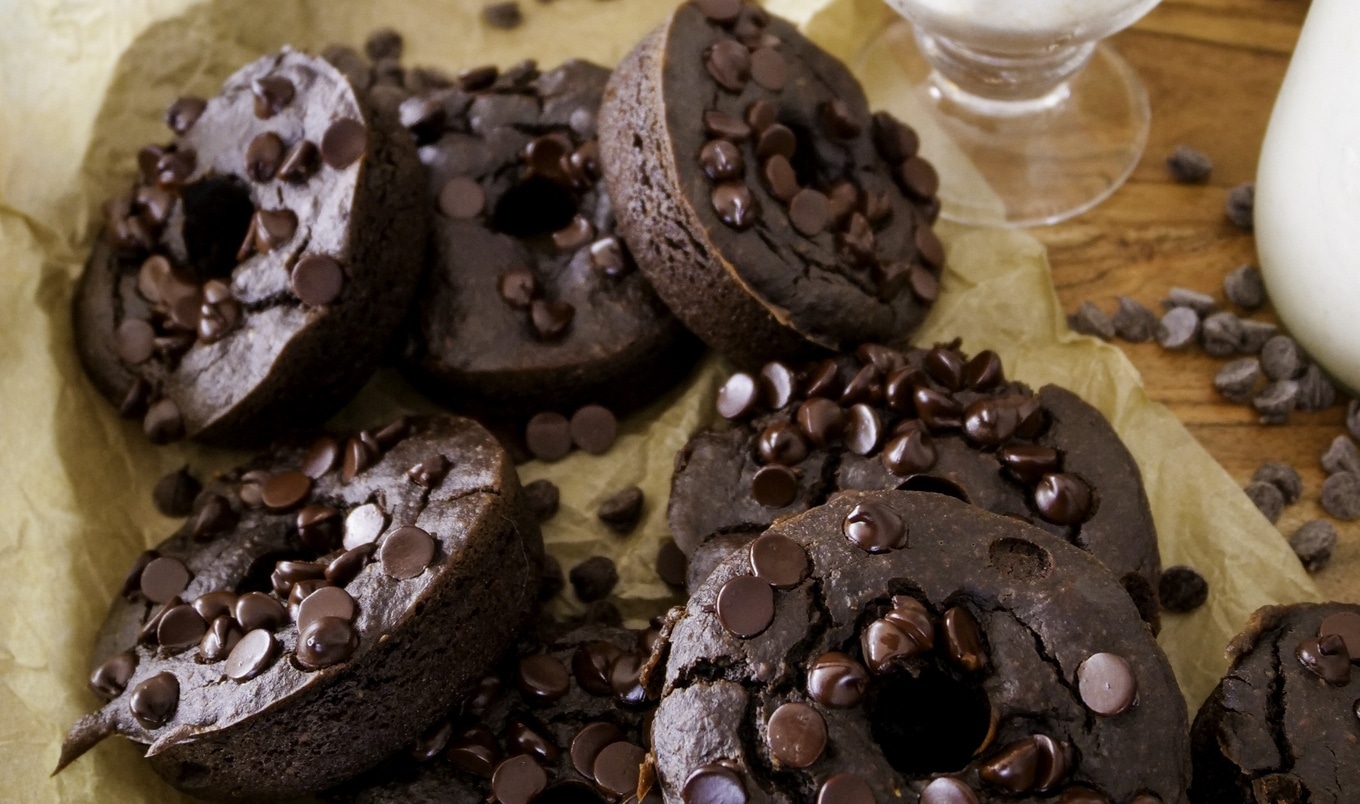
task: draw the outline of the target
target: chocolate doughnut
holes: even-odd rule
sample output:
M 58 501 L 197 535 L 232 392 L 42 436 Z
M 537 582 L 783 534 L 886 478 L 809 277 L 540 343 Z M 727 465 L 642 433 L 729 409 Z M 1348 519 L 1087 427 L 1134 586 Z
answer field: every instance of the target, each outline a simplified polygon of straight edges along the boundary
M 545 622 L 538 633 L 526 634 L 516 651 L 480 682 L 477 693 L 453 716 L 434 725 L 409 751 L 334 793 L 335 800 L 374 804 L 378 802 L 450 802 L 454 804 L 525 801 L 588 804 L 631 799 L 638 787 L 640 764 L 650 744 L 647 726 L 655 709 L 655 696 L 638 681 L 660 631 L 636 631 L 597 623 L 568 628 Z M 645 800 L 659 804 L 659 795 L 654 793 Z
M 1232 663 L 1224 677 L 1199 710 L 1192 728 L 1194 778 L 1190 793 L 1194 802 L 1229 801 L 1290 804 L 1350 801 L 1360 787 L 1360 683 L 1353 663 L 1360 659 L 1360 605 L 1331 603 L 1263 607 L 1253 614 L 1242 633 L 1233 639 L 1228 650 Z
M 1119 802 L 1185 802 L 1190 775 L 1185 704 L 1166 659 L 1115 578 L 1089 555 L 1040 529 L 934 493 L 881 491 L 844 493 L 824 505 L 777 522 L 749 547 L 724 561 L 690 600 L 670 633 L 663 694 L 652 728 L 658 778 L 668 801 L 829 802 Z M 707 798 L 718 789 L 732 797 Z
M 672 311 L 710 345 L 743 365 L 792 358 L 867 342 L 901 343 L 917 327 L 935 298 L 944 252 L 930 225 L 938 211 L 936 171 L 917 154 L 917 134 L 885 113 L 871 115 L 860 86 L 845 66 L 802 36 L 792 25 L 753 6 L 732 2 L 687 2 L 625 58 L 610 78 L 600 116 L 600 150 L 620 227 L 638 263 Z
M 428 272 L 418 296 L 403 361 L 405 372 L 420 388 L 448 404 L 504 416 L 531 415 L 545 409 L 569 411 L 588 403 L 600 403 L 617 412 L 649 401 L 685 375 L 700 347 L 661 303 L 619 237 L 603 184 L 596 140 L 596 115 L 609 70 L 575 59 L 543 74 L 529 61 L 501 73 L 494 68 L 466 71 L 460 84 L 416 95 L 402 103 L 401 114 L 420 144 L 419 157 L 428 169 L 428 206 L 434 211 Z
M 767 363 L 758 373 L 731 375 L 717 396 L 717 412 L 736 423 L 730 430 L 699 433 L 677 455 L 667 516 L 676 542 L 690 557 L 691 590 L 728 551 L 740 546 L 779 517 L 815 506 L 839 490 L 911 489 L 949 494 L 992 512 L 1022 518 L 1089 551 L 1121 579 L 1145 619 L 1156 629 L 1159 610 L 1156 593 L 1161 568 L 1156 533 L 1137 464 L 1103 416 L 1069 391 L 1051 384 L 1035 393 L 1021 383 L 1006 381 L 999 358 L 989 350 L 970 359 L 953 344 L 899 351 L 869 344 L 848 355 L 802 364 Z
M 542 548 L 537 526 L 529 514 L 510 458 L 490 434 L 469 420 L 448 417 L 404 420 L 342 440 L 326 435 L 304 448 L 285 448 L 209 482 L 183 527 L 166 541 L 139 557 L 99 636 L 90 686 L 109 703 L 74 724 L 63 746 L 59 770 L 111 733 L 145 745 L 153 769 L 184 793 L 213 798 L 276 798 L 312 794 L 364 770 L 417 737 L 430 723 L 465 697 L 508 646 L 537 593 Z
M 123 415 L 142 419 L 148 438 L 159 443 L 183 437 L 221 443 L 261 442 L 293 426 L 320 424 L 366 382 L 404 316 L 419 272 L 427 216 L 419 195 L 419 167 L 411 143 L 392 117 L 375 111 L 335 68 L 321 59 L 287 49 L 247 65 L 227 79 L 219 95 L 209 100 L 182 97 L 169 106 L 165 119 L 176 135 L 171 144 L 147 146 L 137 156 L 142 171 L 134 189 L 107 203 L 104 236 L 95 244 L 72 304 L 76 345 L 89 378 Z

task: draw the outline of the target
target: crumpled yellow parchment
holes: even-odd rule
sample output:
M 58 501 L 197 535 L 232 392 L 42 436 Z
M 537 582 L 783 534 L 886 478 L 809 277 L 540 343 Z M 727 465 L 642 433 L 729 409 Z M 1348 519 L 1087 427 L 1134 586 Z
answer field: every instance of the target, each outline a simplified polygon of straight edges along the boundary
M 183 93 L 209 96 L 239 65 L 288 43 L 314 52 L 334 41 L 358 46 L 372 28 L 392 24 L 407 37 L 407 63 L 460 67 L 534 57 L 545 67 L 574 56 L 612 64 L 669 11 L 667 0 L 561 0 L 524 3 L 525 24 L 512 32 L 489 29 L 478 19 L 483 0 L 128 0 L 114 4 L 84 0 L 32 0 L 8 6 L 0 34 L 0 452 L 0 764 L 0 797 L 34 801 L 179 801 L 181 797 L 150 772 L 129 742 L 111 739 L 57 777 L 49 779 L 66 726 L 97 703 L 85 687 L 87 650 L 133 556 L 177 527 L 153 509 L 149 493 L 157 477 L 188 462 L 200 474 L 231 465 L 244 456 L 185 445 L 156 448 L 146 443 L 135 423 L 122 422 L 83 378 L 74 352 L 68 308 L 73 282 L 99 223 L 99 204 L 132 176 L 136 149 L 169 136 L 159 119 L 167 102 Z M 1051 287 L 1043 247 L 1023 233 L 940 227 L 950 255 L 942 296 L 918 341 L 962 337 L 965 350 L 996 349 L 1010 374 L 1034 384 L 1062 382 L 1104 411 L 1129 443 L 1143 470 L 1159 531 L 1164 564 L 1193 564 L 1211 580 L 1211 601 L 1192 616 L 1167 616 L 1161 638 L 1193 711 L 1226 666 L 1222 648 L 1255 606 L 1314 598 L 1317 592 L 1282 539 L 1243 497 L 1231 479 L 1164 409 L 1147 401 L 1135 370 L 1116 348 L 1068 332 Z M 600 551 L 616 558 L 621 572 L 620 604 L 628 617 L 644 618 L 672 600 L 652 570 L 656 546 L 666 534 L 664 512 L 673 454 L 691 433 L 712 423 L 711 400 L 724 368 L 710 356 L 681 389 L 624 422 L 618 445 L 603 458 L 576 452 L 558 464 L 523 466 L 524 480 L 550 477 L 561 487 L 564 505 L 544 534 L 565 567 Z M 854 64 L 888 12 L 877 0 L 771 0 L 770 7 L 803 23 L 813 37 Z M 368 426 L 400 409 L 433 408 L 386 370 L 340 416 L 339 426 Z M 612 535 L 595 520 L 594 509 L 612 492 L 634 482 L 647 492 L 645 520 L 627 539 Z M 896 108 L 892 77 L 867 61 L 870 98 Z M 929 155 L 945 170 L 967 170 L 942 153 Z

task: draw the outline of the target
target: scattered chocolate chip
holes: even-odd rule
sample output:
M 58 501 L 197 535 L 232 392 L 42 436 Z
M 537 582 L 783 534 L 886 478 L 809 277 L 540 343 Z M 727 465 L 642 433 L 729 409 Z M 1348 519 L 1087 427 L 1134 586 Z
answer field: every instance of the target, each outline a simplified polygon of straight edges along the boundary
M 1158 321 L 1154 313 L 1138 301 L 1125 296 L 1119 296 L 1117 309 L 1111 320 L 1116 336 L 1130 343 L 1140 343 L 1150 341 L 1156 333 Z
M 723 89 L 738 94 L 744 89 L 751 72 L 751 57 L 747 48 L 735 40 L 723 39 L 714 43 L 705 53 L 705 65 L 709 74 Z
M 825 231 L 830 221 L 830 214 L 826 196 L 820 192 L 809 188 L 799 191 L 790 202 L 789 219 L 794 229 L 804 236 L 811 238 Z
M 1177 350 L 1185 348 L 1192 344 L 1195 340 L 1200 328 L 1199 316 L 1192 307 L 1176 306 L 1167 311 L 1160 320 L 1156 332 L 1156 338 L 1162 349 Z
M 89 681 L 89 687 L 97 695 L 106 701 L 111 700 L 122 694 L 135 671 L 138 664 L 137 654 L 130 650 L 115 655 L 107 660 L 92 672 Z
M 570 452 L 572 444 L 569 421 L 565 416 L 554 412 L 543 412 L 532 417 L 527 424 L 525 435 L 527 447 L 532 455 L 537 459 L 551 462 L 559 460 Z
M 776 106 L 768 100 L 761 99 L 753 102 L 747 109 L 745 116 L 745 121 L 756 134 L 762 132 L 770 126 L 777 122 L 778 111 Z
M 1132 706 L 1137 694 L 1137 683 L 1131 667 L 1123 657 L 1113 653 L 1103 652 L 1091 655 L 1077 667 L 1078 689 L 1083 702 L 1089 709 L 1099 715 L 1111 717 L 1121 714 Z
M 797 145 L 797 139 L 792 130 L 786 126 L 776 123 L 763 130 L 757 139 L 756 152 L 757 157 L 763 161 L 775 156 L 781 156 L 791 160 L 794 156 Z
M 1284 496 L 1281 491 L 1276 485 L 1266 482 L 1254 481 L 1243 488 L 1247 496 L 1263 515 L 1272 523 L 1277 522 L 1283 510 L 1285 503 Z
M 939 188 L 939 179 L 938 174 L 932 164 L 917 156 L 913 156 L 902 163 L 898 171 L 898 180 L 903 189 L 910 195 L 919 200 L 929 199 L 937 193 Z
M 208 625 L 192 606 L 181 604 L 168 608 L 160 618 L 156 628 L 156 641 L 163 648 L 172 650 L 190 647 L 198 643 L 207 630 Z
M 447 181 L 441 189 L 438 198 L 438 207 L 445 216 L 454 219 L 472 219 L 481 214 L 485 207 L 485 193 L 478 181 L 466 176 L 455 176 Z
M 270 475 L 261 486 L 261 498 L 264 506 L 274 513 L 281 513 L 295 509 L 307 499 L 312 489 L 312 479 L 300 471 L 290 471 Z
M 1292 504 L 1299 499 L 1303 491 L 1302 479 L 1294 468 L 1286 463 L 1274 461 L 1267 461 L 1258 468 L 1251 479 L 1255 482 L 1266 482 L 1274 485 L 1281 491 L 1285 504 Z
M 272 75 L 252 80 L 251 89 L 254 96 L 254 112 L 257 117 L 263 119 L 272 117 L 290 105 L 295 95 L 295 88 L 293 83 L 285 77 Z
M 238 624 L 247 632 L 260 628 L 273 631 L 287 624 L 289 617 L 287 609 L 276 599 L 262 592 L 247 592 L 239 597 L 234 605 L 233 614 Z
M 792 470 L 785 466 L 771 465 L 760 468 L 754 475 L 751 482 L 751 496 L 760 505 L 771 508 L 781 508 L 790 504 L 796 499 L 798 490 L 798 479 Z
M 534 701 L 540 703 L 547 703 L 560 699 L 570 690 L 570 674 L 567 668 L 561 661 L 549 654 L 543 653 L 528 656 L 521 659 L 518 664 L 517 675 L 517 684 L 521 692 Z
M 1360 518 L 1360 475 L 1347 472 L 1330 475 L 1323 484 L 1319 501 L 1327 513 L 1337 519 L 1344 521 L 1352 521 Z
M 230 651 L 225 667 L 225 674 L 236 682 L 243 682 L 255 677 L 265 670 L 279 653 L 280 647 L 277 639 L 268 630 L 257 629 L 244 634 Z
M 833 139 L 848 140 L 859 136 L 862 130 L 862 126 L 855 118 L 849 106 L 843 99 L 835 98 L 824 103 L 821 108 L 822 122 L 827 132 Z
M 877 412 L 867 404 L 857 403 L 848 410 L 845 417 L 844 438 L 846 447 L 851 453 L 867 456 L 874 452 L 882 438 L 883 425 Z
M 730 376 L 718 392 L 716 400 L 716 407 L 719 414 L 725 418 L 731 420 L 742 418 L 754 411 L 760 394 L 755 378 L 748 374 L 739 372 Z
M 1291 411 L 1295 409 L 1299 392 L 1298 383 L 1292 380 L 1279 380 L 1267 384 L 1263 390 L 1253 398 L 1252 405 L 1260 415 L 1260 421 L 1264 424 L 1282 424 L 1288 421 Z
M 1323 569 L 1330 563 L 1337 540 L 1337 534 L 1333 525 L 1324 519 L 1314 519 L 1300 526 L 1289 538 L 1289 544 L 1308 573 L 1315 573 Z M 1360 640 L 1356 640 L 1357 653 L 1360 653 Z
M 749 188 L 745 184 L 723 183 L 714 187 L 712 194 L 712 205 L 720 220 L 728 226 L 741 231 L 753 225 L 759 216 L 759 207 Z
M 743 176 L 745 171 L 744 160 L 740 150 L 733 142 L 723 139 L 714 139 L 706 143 L 700 152 L 699 162 L 705 173 L 711 179 L 718 181 L 737 179 Z
M 177 404 L 168 397 L 155 401 L 149 405 L 143 418 L 143 430 L 151 442 L 157 444 L 165 444 L 184 437 L 184 424 Z
M 890 473 L 899 477 L 906 477 L 926 471 L 933 467 L 937 459 L 937 452 L 931 437 L 923 428 L 915 427 L 894 437 L 886 443 L 880 455 L 880 460 Z
M 555 248 L 562 252 L 573 252 L 585 246 L 595 239 L 596 232 L 593 224 L 583 216 L 578 214 L 564 227 L 551 235 Z
M 194 124 L 205 110 L 207 103 L 203 98 L 192 96 L 182 96 L 170 104 L 165 113 L 164 118 L 166 125 L 177 134 L 185 134 Z
M 823 398 L 812 398 L 799 404 L 796 415 L 799 428 L 812 444 L 817 447 L 827 447 L 844 433 L 845 411 L 836 403 Z
M 1267 342 L 1278 334 L 1278 327 L 1273 324 L 1249 319 L 1241 319 L 1241 325 L 1242 333 L 1239 353 L 1247 355 L 1259 355 Z
M 417 577 L 429 566 L 433 559 L 437 548 L 434 538 L 423 529 L 413 526 L 403 526 L 389 533 L 382 541 L 378 555 L 385 573 L 394 578 L 403 580 Z
M 142 726 L 148 729 L 157 729 L 169 722 L 177 710 L 180 691 L 180 685 L 176 676 L 169 672 L 162 672 L 139 683 L 132 691 L 129 702 L 130 711 Z
M 181 560 L 170 557 L 160 556 L 151 559 L 144 567 L 139 575 L 139 587 L 142 594 L 146 599 L 154 603 L 165 603 L 173 599 L 186 589 L 193 575 Z
M 1043 792 L 1062 782 L 1068 774 L 1068 746 L 1042 734 L 1035 734 L 1007 745 L 979 767 L 979 777 L 988 784 L 1010 793 Z
M 407 472 L 407 476 L 410 481 L 423 488 L 432 488 L 443 479 L 452 465 L 448 458 L 441 454 L 436 453 L 428 456 L 419 463 L 412 466 Z
M 483 7 L 482 14 L 483 20 L 491 27 L 503 30 L 513 29 L 523 24 L 523 13 L 518 3 L 513 0 L 506 2 L 494 2 Z
M 247 175 L 254 181 L 263 183 L 272 180 L 280 168 L 284 154 L 284 144 L 279 135 L 273 132 L 266 132 L 256 136 L 247 147 L 245 159 Z
M 619 240 L 614 237 L 607 237 L 596 241 L 590 246 L 590 260 L 593 267 L 609 277 L 614 278 L 622 277 L 633 271 L 635 266 Z
M 719 762 L 702 766 L 691 773 L 684 783 L 682 801 L 687 802 L 716 802 L 736 804 L 748 800 L 745 784 L 741 776 L 726 764 Z
M 641 747 L 628 742 L 619 741 L 604 747 L 596 757 L 593 767 L 593 775 L 597 784 L 606 791 L 618 797 L 634 794 L 638 788 L 641 769 L 646 757 L 646 751 Z
M 1344 472 L 1360 474 L 1360 451 L 1355 442 L 1347 435 L 1343 434 L 1335 437 L 1321 457 L 1321 464 L 1323 468 L 1329 475 Z
M 872 123 L 872 132 L 874 145 L 880 156 L 891 165 L 898 165 L 915 155 L 919 149 L 919 138 L 914 130 L 894 117 L 889 112 L 874 112 Z
M 1354 399 L 1348 404 L 1345 423 L 1348 431 L 1354 438 L 1360 439 L 1360 399 Z
M 1229 221 L 1239 228 L 1248 231 L 1253 230 L 1254 199 L 1255 183 L 1244 183 L 1231 188 L 1228 194 L 1225 206 L 1225 213 Z
M 643 511 L 644 497 L 642 490 L 634 485 L 620 490 L 602 502 L 597 513 L 598 518 L 616 532 L 622 534 L 627 534 L 635 528 L 640 520 Z
M 771 716 L 767 724 L 767 737 L 771 757 L 784 765 L 795 768 L 808 768 L 822 756 L 828 740 L 826 723 L 820 714 L 812 707 L 802 702 L 789 702 L 778 707 Z
M 787 158 L 781 155 L 775 155 L 765 161 L 762 170 L 766 185 L 772 195 L 782 201 L 788 202 L 798 195 L 800 189 L 795 172 Z
M 1225 398 L 1234 403 L 1243 404 L 1250 402 L 1256 392 L 1256 388 L 1261 375 L 1260 361 L 1254 356 L 1231 361 L 1222 366 L 1215 374 L 1213 385 Z
M 818 656 L 810 665 L 807 678 L 807 691 L 809 696 L 818 703 L 831 708 L 851 708 L 859 706 L 869 685 L 869 676 L 863 665 L 848 655 L 838 652 L 827 652 Z
M 1346 686 L 1350 681 L 1352 672 L 1349 651 L 1343 638 L 1335 633 L 1312 639 L 1304 639 L 1298 644 L 1295 654 L 1300 664 L 1333 686 Z
M 194 502 L 202 488 L 201 484 L 188 470 L 186 466 L 160 478 L 153 488 L 153 502 L 160 513 L 168 517 L 187 517 L 192 511 Z
M 776 421 L 767 426 L 762 432 L 757 443 L 757 451 L 763 464 L 778 464 L 786 466 L 793 466 L 801 462 L 808 455 L 808 443 L 797 427 L 786 421 Z
M 1159 579 L 1158 598 L 1164 610 L 1173 613 L 1187 613 L 1199 608 L 1206 602 L 1209 591 L 1208 583 L 1199 572 L 1188 566 L 1178 565 L 1164 569 Z
M 1298 379 L 1299 389 L 1299 394 L 1296 400 L 1296 409 L 1304 411 L 1318 411 L 1327 409 L 1337 402 L 1337 391 L 1335 386 L 1326 376 L 1318 365 L 1311 362 Z
M 1041 517 L 1050 522 L 1063 525 L 1076 525 L 1086 520 L 1091 515 L 1094 501 L 1093 491 L 1088 483 L 1078 476 L 1067 473 L 1051 473 L 1043 476 L 1034 491 L 1033 498 L 1035 506 Z
M 571 418 L 569 427 L 572 439 L 576 446 L 591 454 L 603 454 L 613 446 L 617 435 L 617 420 L 613 413 L 603 406 L 593 404 L 584 406 L 576 411 Z
M 818 793 L 817 804 L 875 804 L 877 799 L 871 787 L 860 777 L 850 773 L 838 773 L 826 779 L 821 786 Z
M 759 380 L 760 390 L 760 401 L 768 408 L 777 410 L 788 405 L 792 398 L 796 385 L 796 378 L 792 370 L 782 362 L 772 361 L 762 367 Z
M 558 510 L 560 501 L 560 493 L 558 487 L 551 481 L 547 479 L 539 479 L 525 484 L 523 488 L 528 506 L 537 521 L 542 522 L 552 518 Z
M 1216 357 L 1227 357 L 1240 351 L 1243 333 L 1240 319 L 1230 312 L 1222 311 L 1208 316 L 1203 320 L 1201 328 L 1201 344 L 1207 354 Z
M 1209 157 L 1201 151 L 1183 144 L 1178 144 L 1171 155 L 1167 157 L 1166 164 L 1174 179 L 1181 183 L 1203 183 L 1207 181 L 1213 169 L 1213 164 Z
M 295 652 L 297 663 L 305 670 L 318 670 L 347 661 L 359 647 L 358 635 L 350 621 L 335 617 L 322 617 L 313 621 L 300 632 Z
M 1266 299 L 1266 292 L 1263 279 L 1259 267 L 1249 264 L 1244 264 L 1226 276 L 1223 283 L 1223 290 L 1226 297 L 1230 302 L 1246 310 L 1254 310 L 1263 305 Z
M 750 75 L 752 80 L 764 89 L 774 92 L 779 92 L 785 87 L 789 78 L 789 70 L 787 62 L 777 49 L 770 47 L 760 47 L 750 53 Z
M 715 604 L 716 616 L 724 628 L 735 636 L 745 639 L 757 636 L 770 626 L 774 616 L 774 595 L 772 587 L 764 581 L 751 575 L 732 577 L 719 590 Z
M 593 556 L 576 565 L 570 570 L 568 577 L 578 599 L 585 603 L 589 603 L 604 599 L 610 595 L 617 584 L 619 577 L 614 561 L 604 556 Z
M 1210 315 L 1218 310 L 1218 304 L 1209 294 L 1181 287 L 1172 287 L 1168 293 L 1168 297 L 1162 300 L 1161 305 L 1166 311 L 1180 307 L 1187 307 L 1195 311 L 1198 316 L 1203 317 Z
M 536 336 L 542 340 L 556 340 L 564 335 L 574 319 L 575 309 L 572 304 L 559 300 L 550 301 L 538 299 L 530 304 L 530 319 Z
M 403 51 L 403 39 L 400 33 L 389 26 L 372 31 L 364 42 L 364 50 L 369 60 L 376 61 L 389 58 L 400 59 Z
M 499 69 L 492 64 L 463 69 L 457 74 L 457 81 L 462 89 L 469 92 L 478 92 L 486 89 L 495 83 L 499 75 Z
M 657 553 L 655 565 L 658 576 L 666 583 L 674 588 L 683 589 L 686 585 L 686 580 L 688 569 L 688 559 L 673 539 L 667 538 L 662 541 Z
M 749 561 L 753 575 L 777 588 L 788 589 L 798 585 L 808 573 L 810 561 L 806 551 L 798 542 L 780 535 L 767 533 L 760 536 L 751 542 L 748 549 Z
M 1278 335 L 1266 342 L 1261 352 L 1260 358 L 1265 375 L 1272 380 L 1284 380 L 1296 378 L 1302 373 L 1308 362 L 1307 357 L 1300 346 L 1290 336 Z
M 696 0 L 696 5 L 700 11 L 708 20 L 722 24 L 728 24 L 736 21 L 743 7 L 743 0 Z
M 892 509 L 875 502 L 866 502 L 858 505 L 847 515 L 842 527 L 843 534 L 852 544 L 869 553 L 881 553 L 907 546 L 908 529 L 899 514 Z
M 729 141 L 733 143 L 740 143 L 750 138 L 752 130 L 748 123 L 737 117 L 717 110 L 706 110 L 702 118 L 705 131 L 711 137 Z

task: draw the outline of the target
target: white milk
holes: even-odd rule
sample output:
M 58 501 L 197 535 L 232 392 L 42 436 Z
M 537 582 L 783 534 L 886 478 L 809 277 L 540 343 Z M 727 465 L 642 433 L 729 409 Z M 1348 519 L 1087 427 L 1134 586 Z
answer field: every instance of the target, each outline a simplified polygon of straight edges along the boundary
M 1325 370 L 1353 391 L 1360 391 L 1360 89 L 1360 4 L 1354 0 L 1314 0 L 1273 111 L 1258 168 L 1255 221 L 1258 254 L 1271 301 L 1287 329 Z
M 1158 0 L 887 0 L 888 4 L 930 34 L 946 37 L 966 46 L 1000 53 L 1025 52 L 1054 45 L 1078 44 L 1101 38 L 1130 25 L 1157 4 Z

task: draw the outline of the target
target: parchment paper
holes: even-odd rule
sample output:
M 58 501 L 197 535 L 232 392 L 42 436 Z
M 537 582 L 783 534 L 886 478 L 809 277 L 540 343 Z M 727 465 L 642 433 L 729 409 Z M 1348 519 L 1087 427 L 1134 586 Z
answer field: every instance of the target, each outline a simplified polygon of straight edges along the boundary
M 196 3 L 185 0 L 124 0 L 118 3 L 30 0 L 8 4 L 0 33 L 0 213 L 0 505 L 6 524 L 0 538 L 0 797 L 37 801 L 178 801 L 181 797 L 150 773 L 129 742 L 111 739 L 54 779 L 48 779 L 66 726 L 97 703 L 85 687 L 87 652 L 107 605 L 134 556 L 176 528 L 152 509 L 149 492 L 157 477 L 187 462 L 199 474 L 234 464 L 244 456 L 188 446 L 151 447 L 134 424 L 121 421 L 82 377 L 71 341 L 68 307 L 73 282 L 98 224 L 99 203 L 133 174 L 136 148 L 168 137 L 159 119 L 166 102 L 187 91 L 210 97 L 225 76 L 247 61 L 287 43 L 315 51 L 331 41 L 359 45 L 370 29 L 390 23 L 407 36 L 407 62 L 458 67 L 535 57 L 546 67 L 573 55 L 612 64 L 669 10 L 665 0 L 521 0 L 527 22 L 513 33 L 488 29 L 478 20 L 482 0 L 251 0 Z M 1154 510 L 1165 564 L 1190 563 L 1211 580 L 1210 604 L 1190 616 L 1166 616 L 1162 639 L 1193 711 L 1224 669 L 1223 647 L 1253 609 L 1266 603 L 1317 598 L 1315 589 L 1278 533 L 1256 512 L 1229 477 L 1164 409 L 1147 401 L 1135 370 L 1116 348 L 1068 332 L 1051 288 L 1044 250 L 1024 233 L 940 227 L 950 255 L 941 298 L 919 341 L 963 337 L 965 350 L 997 349 L 1010 374 L 1034 384 L 1058 382 L 1071 387 L 1109 416 L 1140 462 Z M 651 569 L 656 546 L 666 534 L 664 512 L 673 454 L 692 432 L 712 422 L 711 400 L 724 368 L 710 356 L 682 389 L 624 422 L 618 445 L 603 458 L 577 453 L 557 464 L 523 466 L 524 480 L 550 476 L 562 489 L 564 508 L 544 529 L 551 548 L 566 567 L 602 551 L 620 562 L 620 603 L 629 617 L 644 618 L 672 600 Z M 854 63 L 888 12 L 875 0 L 777 0 L 769 5 L 803 23 L 814 38 Z M 340 426 L 368 426 L 400 410 L 432 407 L 385 370 L 340 417 Z M 627 539 L 609 535 L 593 517 L 599 501 L 630 482 L 647 493 L 645 522 Z M 864 76 L 875 100 L 898 105 L 891 74 L 870 58 Z M 942 170 L 960 170 L 947 153 L 931 154 Z

